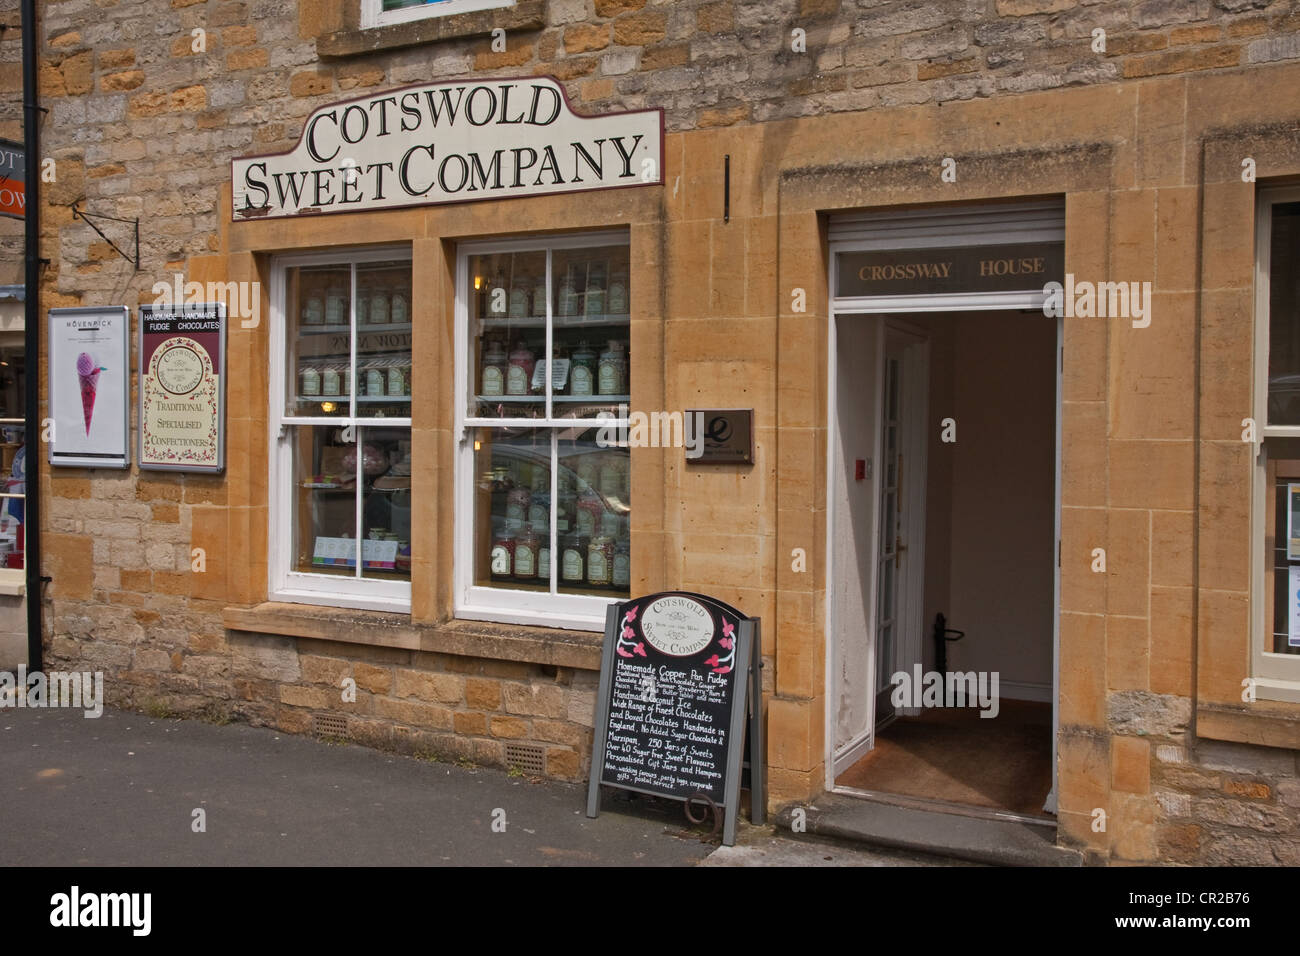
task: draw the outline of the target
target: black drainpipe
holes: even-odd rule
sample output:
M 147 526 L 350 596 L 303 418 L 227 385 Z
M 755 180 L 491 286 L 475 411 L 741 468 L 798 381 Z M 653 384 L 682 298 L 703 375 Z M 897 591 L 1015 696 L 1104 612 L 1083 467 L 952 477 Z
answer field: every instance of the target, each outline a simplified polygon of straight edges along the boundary
M 43 670 L 40 523 L 40 487 L 41 453 L 39 407 L 40 351 L 40 249 L 39 194 L 40 172 L 38 127 L 40 120 L 37 80 L 37 33 L 35 0 L 21 0 L 22 62 L 24 110 L 25 216 L 25 477 L 24 532 L 28 650 L 28 669 Z

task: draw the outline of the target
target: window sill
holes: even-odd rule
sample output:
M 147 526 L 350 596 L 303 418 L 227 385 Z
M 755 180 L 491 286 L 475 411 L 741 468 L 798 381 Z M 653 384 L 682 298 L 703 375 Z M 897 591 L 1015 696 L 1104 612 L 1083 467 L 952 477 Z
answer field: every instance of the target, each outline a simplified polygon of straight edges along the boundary
M 349 57 L 419 45 L 451 39 L 463 39 L 490 35 L 494 29 L 515 30 L 538 30 L 545 26 L 545 0 L 521 0 L 512 7 L 483 10 L 448 16 L 434 17 L 364 29 L 345 29 L 317 37 L 317 53 L 322 58 Z
M 1241 709 L 1204 704 L 1198 706 L 1196 712 L 1196 733 L 1198 737 L 1288 749 L 1300 749 L 1300 708 L 1294 704 L 1259 701 Z
M 222 624 L 231 630 L 427 652 L 541 664 L 599 671 L 603 635 L 559 629 L 459 620 L 437 623 L 412 622 L 408 614 L 270 602 L 250 607 L 224 607 Z

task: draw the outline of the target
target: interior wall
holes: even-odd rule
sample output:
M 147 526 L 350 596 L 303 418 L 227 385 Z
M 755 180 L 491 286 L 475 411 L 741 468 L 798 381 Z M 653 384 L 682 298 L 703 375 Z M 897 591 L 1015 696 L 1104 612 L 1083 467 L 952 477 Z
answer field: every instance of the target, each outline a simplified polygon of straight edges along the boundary
M 835 517 L 832 545 L 836 581 L 844 584 L 831 589 L 835 635 L 832 679 L 838 695 L 835 719 L 835 748 L 864 732 L 868 726 L 873 658 L 871 636 L 867 628 L 874 616 L 874 591 L 870 561 L 875 540 L 875 499 L 877 494 L 876 429 L 873 398 L 877 385 L 879 318 L 870 316 L 839 316 L 836 323 L 836 430 L 832 438 L 832 505 Z M 854 478 L 856 459 L 872 460 L 872 478 L 859 481 Z
M 933 644 L 928 635 L 936 612 L 943 611 L 951 627 L 966 631 L 966 637 L 949 645 L 949 670 L 999 671 L 1002 697 L 1050 701 L 1053 611 L 1056 324 L 1040 315 L 1015 312 L 939 315 L 913 321 L 929 329 L 932 337 L 931 414 L 927 536 L 926 667 L 934 666 Z M 940 420 L 950 417 L 956 420 L 956 442 L 941 442 Z

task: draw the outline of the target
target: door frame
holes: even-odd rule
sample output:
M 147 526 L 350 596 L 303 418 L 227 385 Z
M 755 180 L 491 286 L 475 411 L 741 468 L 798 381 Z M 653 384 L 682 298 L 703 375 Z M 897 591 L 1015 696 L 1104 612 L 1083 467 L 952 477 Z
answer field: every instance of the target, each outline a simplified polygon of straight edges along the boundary
M 846 768 L 875 746 L 875 670 L 874 635 L 877 601 L 877 549 L 873 547 L 868 631 L 872 634 L 868 685 L 872 698 L 867 707 L 869 730 L 864 739 L 835 760 L 835 716 L 840 692 L 835 670 L 839 625 L 831 596 L 836 580 L 834 550 L 838 472 L 836 468 L 837 402 L 837 343 L 840 316 L 918 312 L 1041 310 L 1045 299 L 1041 292 L 985 294 L 957 293 L 902 297 L 836 297 L 838 253 L 858 250 L 864 246 L 857 240 L 829 241 L 828 253 L 827 419 L 825 584 L 824 725 L 824 785 L 826 792 L 858 792 L 835 786 L 838 768 Z M 1060 593 L 1060 567 L 1064 319 L 1057 317 L 1054 489 L 1054 552 L 1050 557 L 1053 568 L 1052 678 L 1052 750 L 1050 787 L 1044 810 L 1055 815 L 1058 786 L 1057 751 L 1059 731 Z M 878 391 L 883 367 L 883 320 L 878 331 L 874 390 Z M 879 526 L 879 497 L 873 485 L 872 527 Z

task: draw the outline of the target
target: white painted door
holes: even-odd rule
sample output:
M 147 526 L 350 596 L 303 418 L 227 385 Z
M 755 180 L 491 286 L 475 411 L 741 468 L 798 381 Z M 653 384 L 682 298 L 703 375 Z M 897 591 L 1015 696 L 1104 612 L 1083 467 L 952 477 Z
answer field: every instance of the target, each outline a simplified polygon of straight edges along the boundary
M 886 322 L 880 400 L 880 497 L 876 556 L 877 598 L 874 638 L 875 731 L 899 715 L 891 699 L 894 673 L 910 670 L 922 660 L 926 475 L 926 421 L 928 401 L 928 343 L 922 336 L 899 324 Z

